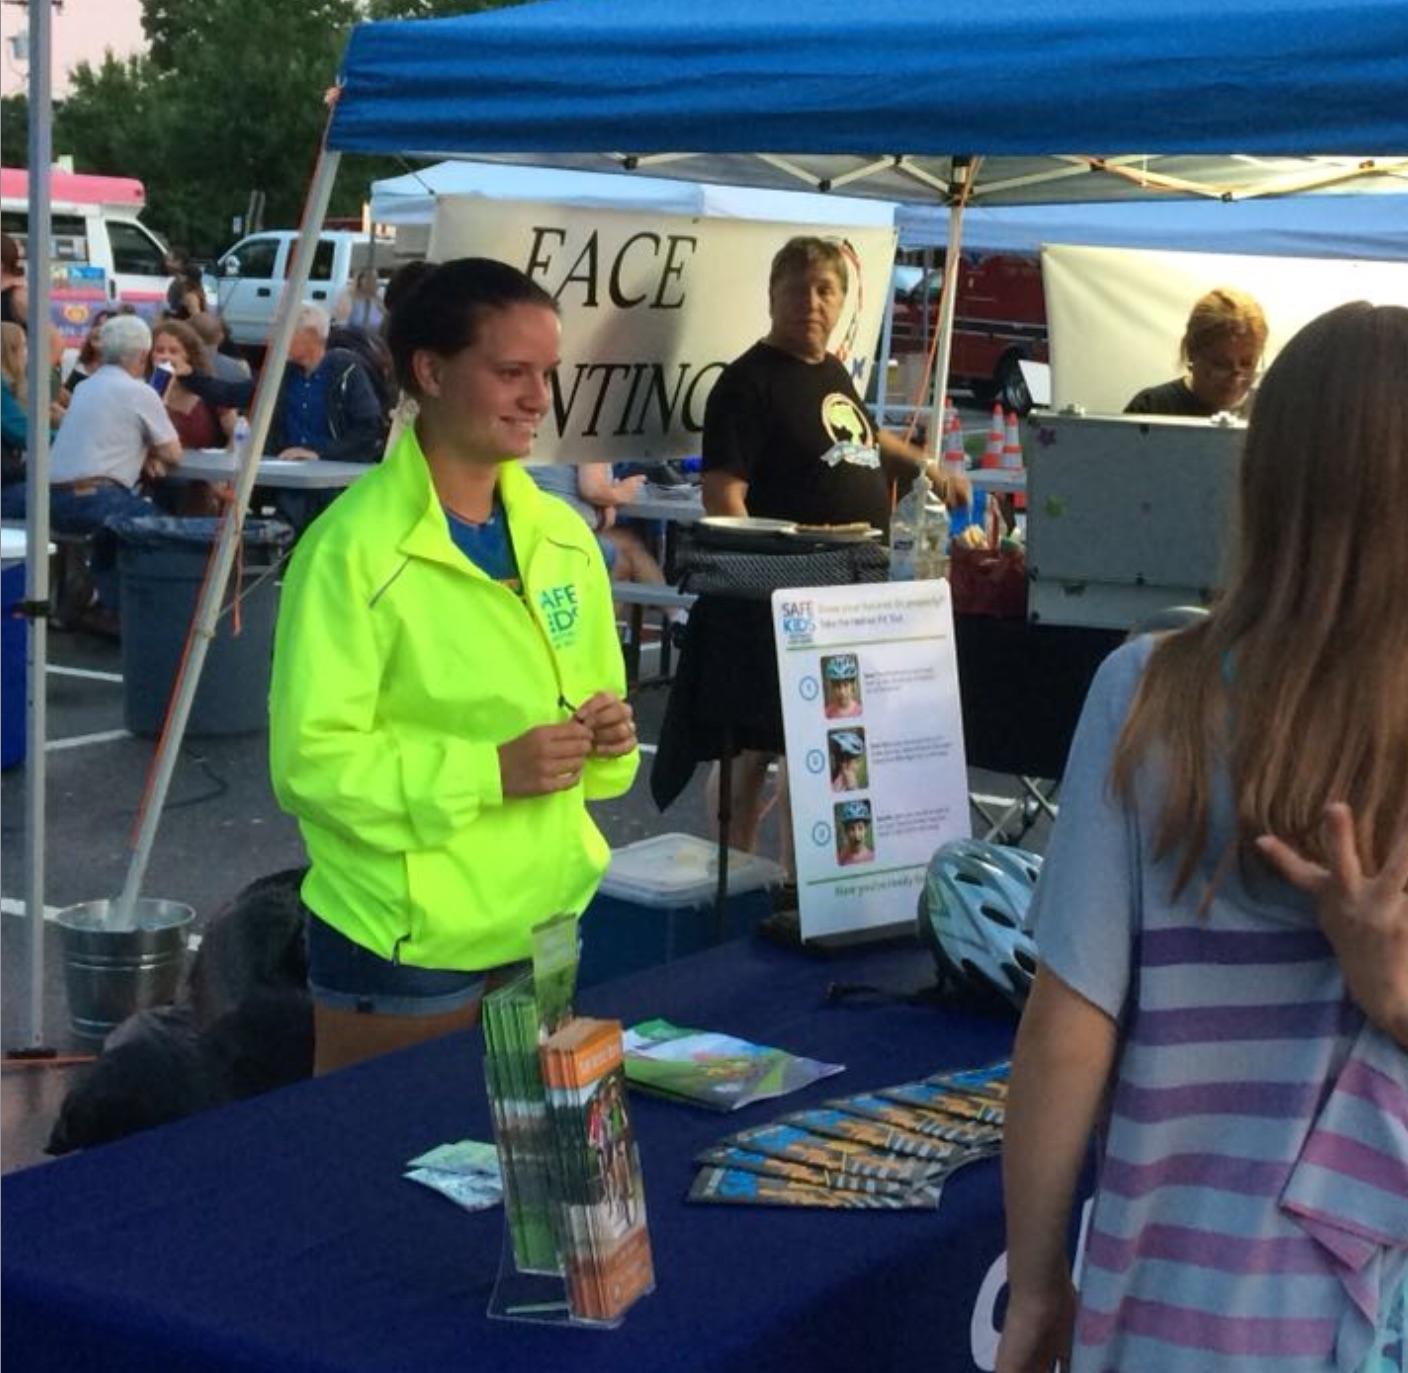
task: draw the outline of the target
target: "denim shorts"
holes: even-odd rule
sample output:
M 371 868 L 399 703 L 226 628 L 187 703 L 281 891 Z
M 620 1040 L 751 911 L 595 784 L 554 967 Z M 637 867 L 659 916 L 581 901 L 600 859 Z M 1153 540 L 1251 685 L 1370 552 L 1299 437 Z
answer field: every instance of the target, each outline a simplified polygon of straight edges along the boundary
M 481 973 L 419 968 L 388 960 L 354 942 L 310 911 L 307 915 L 309 987 L 314 1002 L 326 1008 L 389 1015 L 441 1015 L 463 1009 L 480 998 L 485 980 Z

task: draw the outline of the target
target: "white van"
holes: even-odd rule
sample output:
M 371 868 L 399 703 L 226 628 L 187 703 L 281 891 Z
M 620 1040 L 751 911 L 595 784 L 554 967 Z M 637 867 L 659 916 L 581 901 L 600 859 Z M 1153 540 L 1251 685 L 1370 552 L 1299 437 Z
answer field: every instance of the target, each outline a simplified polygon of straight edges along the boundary
M 57 273 L 52 289 L 56 320 L 67 335 L 80 339 L 86 331 L 86 315 L 106 304 L 128 303 L 149 318 L 163 307 L 170 277 L 166 269 L 167 247 L 159 237 L 138 220 L 145 203 L 144 185 L 137 179 L 71 173 L 57 170 L 51 172 L 51 259 L 56 268 L 89 266 L 103 270 L 101 283 L 93 272 L 90 290 L 83 290 L 83 274 L 76 272 L 67 286 Z M 24 248 L 29 228 L 28 172 L 22 169 L 0 168 L 0 227 Z
M 217 261 L 213 283 L 207 280 L 207 293 L 214 287 L 212 302 L 223 317 L 233 342 L 252 347 L 267 345 L 298 232 L 294 230 L 272 230 L 249 235 L 232 246 Z M 326 230 L 320 235 L 303 298 L 332 311 L 338 298 L 356 270 L 371 260 L 371 244 L 366 233 L 350 230 Z M 388 247 L 381 250 L 389 267 L 391 254 Z

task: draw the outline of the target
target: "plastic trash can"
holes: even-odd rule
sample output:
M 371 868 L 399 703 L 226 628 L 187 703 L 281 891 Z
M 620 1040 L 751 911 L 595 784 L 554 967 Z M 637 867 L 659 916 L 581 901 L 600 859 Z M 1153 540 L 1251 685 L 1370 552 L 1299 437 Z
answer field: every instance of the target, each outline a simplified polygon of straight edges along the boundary
M 663 964 L 714 945 L 718 938 L 714 906 L 717 877 L 717 846 L 711 841 L 684 833 L 668 833 L 613 850 L 610 868 L 581 920 L 582 952 L 578 985 L 587 986 L 648 967 Z M 781 865 L 760 856 L 730 848 L 727 915 L 723 938 L 730 939 L 751 933 L 759 921 L 771 914 L 770 889 L 786 879 Z
M 26 748 L 26 663 L 29 622 L 13 612 L 16 605 L 24 599 L 26 570 L 24 562 L 7 562 L 0 573 L 0 768 L 8 769 L 23 762 Z
M 115 522 L 108 527 L 115 538 L 119 576 L 125 726 L 135 735 L 152 736 L 160 733 L 221 520 L 151 516 Z M 194 736 L 255 733 L 266 728 L 273 634 L 277 611 L 277 587 L 274 573 L 294 534 L 288 525 L 278 520 L 247 520 L 243 527 L 243 564 L 232 573 L 188 722 L 188 733 Z M 239 581 L 241 632 L 236 637 L 231 606 Z

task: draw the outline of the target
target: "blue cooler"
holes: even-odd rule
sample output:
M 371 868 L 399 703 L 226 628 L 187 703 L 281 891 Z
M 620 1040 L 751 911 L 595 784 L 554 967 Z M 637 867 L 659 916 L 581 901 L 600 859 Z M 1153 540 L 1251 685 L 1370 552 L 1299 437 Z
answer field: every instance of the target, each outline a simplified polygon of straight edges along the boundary
M 0 768 L 8 769 L 24 761 L 26 746 L 26 662 L 29 627 L 27 620 L 15 614 L 13 609 L 24 599 L 26 570 L 23 560 L 11 560 L 11 539 L 7 537 L 3 568 L 0 572 Z M 16 547 L 22 546 L 22 537 Z
M 613 850 L 610 868 L 581 920 L 582 952 L 578 985 L 591 985 L 697 952 L 719 941 L 714 905 L 717 877 L 717 846 L 707 839 L 673 832 Z M 770 889 L 784 882 L 783 867 L 767 858 L 730 849 L 728 899 L 723 939 L 731 939 L 750 933 L 771 911 Z

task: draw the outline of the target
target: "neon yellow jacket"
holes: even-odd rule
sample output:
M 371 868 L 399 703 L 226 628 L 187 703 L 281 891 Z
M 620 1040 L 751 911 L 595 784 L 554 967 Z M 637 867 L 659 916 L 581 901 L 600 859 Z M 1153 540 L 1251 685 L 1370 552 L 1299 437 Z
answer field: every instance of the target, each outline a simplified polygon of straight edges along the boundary
M 624 673 L 607 574 L 595 537 L 567 504 L 541 492 L 514 461 L 500 467 L 500 488 L 524 589 L 523 598 L 489 578 L 454 547 L 413 427 L 407 429 L 382 464 L 342 494 L 300 541 L 282 589 L 271 686 L 271 773 L 279 803 L 298 818 L 312 865 L 302 897 L 317 915 L 378 955 L 418 967 L 482 970 L 530 955 L 530 927 L 554 913 L 584 909 L 609 861 L 609 848 L 587 812 L 584 800 L 621 795 L 633 782 L 640 754 L 588 761 L 576 788 L 543 797 L 503 798 L 496 747 L 539 725 L 558 722 L 599 689 L 625 693 Z

